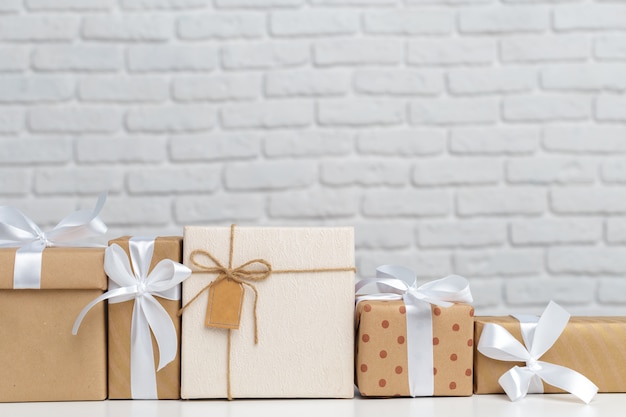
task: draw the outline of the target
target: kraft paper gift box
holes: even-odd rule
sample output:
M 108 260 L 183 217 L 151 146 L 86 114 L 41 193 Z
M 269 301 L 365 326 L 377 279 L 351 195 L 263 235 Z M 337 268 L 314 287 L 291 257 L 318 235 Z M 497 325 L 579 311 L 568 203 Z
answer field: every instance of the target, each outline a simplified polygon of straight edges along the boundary
M 596 392 L 626 392 L 626 317 L 572 317 L 559 306 L 551 301 L 541 318 L 530 316 L 476 317 L 475 336 L 477 347 L 475 354 L 475 373 L 474 392 L 478 394 L 504 393 L 506 388 L 510 398 L 514 401 L 528 393 L 563 393 L 565 389 L 588 403 Z M 557 369 L 556 375 L 546 377 L 543 370 L 553 371 L 554 364 L 567 370 Z M 534 334 L 522 335 L 522 329 L 534 329 Z M 508 351 L 516 344 L 518 353 L 512 356 Z M 512 384 L 511 380 L 519 380 L 522 387 Z M 508 360 L 496 359 L 488 356 L 500 357 L 509 356 Z M 530 385 L 524 378 L 531 378 Z M 578 381 L 572 385 L 568 381 Z
M 13 267 L 16 249 L 0 249 L 0 378 L 0 402 L 87 400 L 103 400 L 107 397 L 106 376 L 106 342 L 105 309 L 99 305 L 85 321 L 80 336 L 72 336 L 72 324 L 84 305 L 106 290 L 106 278 L 103 267 L 104 248 L 48 248 L 43 251 L 41 289 L 13 289 Z
M 354 245 L 353 228 L 320 228 L 234 227 L 186 227 L 184 231 L 184 263 L 194 272 L 183 284 L 182 363 L 182 398 L 352 398 L 354 393 L 353 362 Z M 212 327 L 205 326 L 207 320 Z
M 108 303 L 108 324 L 109 348 L 108 352 L 109 386 L 109 399 L 128 399 L 133 398 L 131 391 L 131 324 L 133 315 L 134 301 L 130 300 L 122 303 Z M 169 299 L 161 297 L 154 297 L 167 313 L 176 333 L 175 343 L 178 348 L 174 359 L 167 365 L 156 373 L 157 399 L 180 399 L 180 318 L 178 314 L 180 307 L 180 296 L 176 299 Z M 148 272 L 153 271 L 155 267 L 160 261 L 167 259 L 177 262 L 182 262 L 182 237 L 157 237 L 153 242 L 153 254 L 151 258 Z M 128 237 L 124 237 L 109 241 L 109 245 L 116 244 L 123 248 L 127 255 L 130 255 L 129 246 L 133 239 Z M 155 339 L 151 339 L 154 356 L 151 364 L 156 371 L 159 363 L 159 350 Z M 176 291 L 180 294 L 180 288 Z
M 105 253 L 104 264 L 109 280 L 109 291 L 90 302 L 81 312 L 72 331 L 77 333 L 83 319 L 89 314 L 89 310 L 101 302 L 108 300 L 108 341 L 109 399 L 180 399 L 180 319 L 179 315 L 181 290 L 180 283 L 192 273 L 188 268 L 179 263 L 182 255 L 182 237 L 122 237 L 111 241 Z
M 383 293 L 361 296 L 357 296 L 356 315 L 356 383 L 361 395 L 369 397 L 415 396 L 472 396 L 473 366 L 473 306 L 463 303 L 449 303 L 444 300 L 472 302 L 467 281 L 459 276 L 450 276 L 443 279 L 431 282 L 419 288 L 415 285 L 410 286 L 402 279 L 385 279 L 361 280 L 357 285 L 357 291 L 371 284 L 376 284 Z M 387 265 L 378 268 L 378 277 L 406 277 L 415 282 L 415 273 L 405 268 Z M 458 293 L 445 295 L 437 300 L 432 298 L 425 300 L 412 297 L 412 293 L 418 297 L 443 287 L 456 287 Z M 383 283 L 389 283 L 394 287 L 390 290 Z
M 79 210 L 67 216 L 50 231 L 45 233 L 30 219 L 13 207 L 0 206 L 0 260 L 0 402 L 89 400 L 103 400 L 107 397 L 106 376 L 106 327 L 104 306 L 97 307 L 89 318 L 85 320 L 83 331 L 79 336 L 72 336 L 72 324 L 85 303 L 104 292 L 107 285 L 103 266 L 104 248 L 49 247 L 55 245 L 70 246 L 77 239 L 81 239 L 106 232 L 106 227 L 98 216 L 106 197 L 102 193 L 94 210 Z

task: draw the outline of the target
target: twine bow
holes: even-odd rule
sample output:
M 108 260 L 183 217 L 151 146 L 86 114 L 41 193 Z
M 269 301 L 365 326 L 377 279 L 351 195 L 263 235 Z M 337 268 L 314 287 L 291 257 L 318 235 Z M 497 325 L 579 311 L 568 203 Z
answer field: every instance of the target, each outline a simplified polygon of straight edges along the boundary
M 223 266 L 220 261 L 207 251 L 201 250 L 194 250 L 190 255 L 191 262 L 198 270 L 198 272 L 209 273 L 217 273 L 218 277 L 200 291 L 185 305 L 179 314 L 202 294 L 205 290 L 210 289 L 224 280 L 230 280 L 245 286 L 251 289 L 255 295 L 253 311 L 254 315 L 254 336 L 255 344 L 258 344 L 257 309 L 258 292 L 255 286 L 250 282 L 258 282 L 266 279 L 272 274 L 272 267 L 270 263 L 262 259 L 255 259 L 247 262 L 235 268 L 232 267 L 233 249 L 233 234 L 231 228 L 231 247 L 228 267 Z M 206 256 L 213 262 L 215 266 L 207 265 L 197 260 L 198 256 Z M 263 270 L 246 269 L 253 265 L 260 265 Z
M 257 308 L 258 292 L 253 282 L 257 282 L 264 281 L 273 274 L 304 273 L 327 272 L 356 272 L 356 268 L 352 267 L 334 268 L 292 269 L 275 270 L 269 262 L 263 259 L 254 259 L 246 262 L 237 267 L 233 268 L 234 239 L 236 225 L 232 224 L 230 230 L 230 242 L 228 268 L 226 267 L 215 257 L 207 251 L 201 250 L 195 250 L 191 252 L 190 258 L 192 265 L 198 268 L 191 273 L 217 273 L 218 277 L 199 291 L 195 296 L 182 307 L 178 314 L 182 315 L 185 309 L 200 297 L 200 295 L 220 282 L 224 280 L 231 280 L 247 287 L 251 289 L 255 295 L 254 300 L 253 312 L 254 318 L 254 343 L 258 344 Z M 228 329 L 227 336 L 227 398 L 232 401 L 231 384 L 231 329 Z M 196 259 L 199 256 L 206 256 L 213 262 L 213 266 L 204 264 Z M 258 269 L 249 267 L 257 265 Z

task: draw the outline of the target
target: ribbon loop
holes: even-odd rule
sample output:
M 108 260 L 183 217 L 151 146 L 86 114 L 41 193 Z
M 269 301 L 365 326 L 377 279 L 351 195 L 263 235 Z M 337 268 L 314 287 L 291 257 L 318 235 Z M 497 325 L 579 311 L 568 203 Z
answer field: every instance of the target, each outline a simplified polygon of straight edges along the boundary
M 191 275 L 191 270 L 183 265 L 168 259 L 161 260 L 149 273 L 148 270 L 151 263 L 154 250 L 154 237 L 134 237 L 129 240 L 130 259 L 119 245 L 114 244 L 106 248 L 104 266 L 109 279 L 109 291 L 95 299 L 83 308 L 76 320 L 72 332 L 76 336 L 81 323 L 88 311 L 100 301 L 109 300 L 109 303 L 117 303 L 134 300 L 131 328 L 131 350 L 130 354 L 131 372 L 131 394 L 133 399 L 157 399 L 156 372 L 154 368 L 151 332 L 154 336 L 159 352 L 158 371 L 175 359 L 177 351 L 177 337 L 175 328 L 167 312 L 153 296 L 175 300 L 180 299 L 180 289 L 179 284 Z
M 86 209 L 75 211 L 64 218 L 49 232 L 42 231 L 35 223 L 19 210 L 13 207 L 0 206 L 0 247 L 19 247 L 16 253 L 14 268 L 14 289 L 31 288 L 35 289 L 41 287 L 41 267 L 43 250 L 47 247 L 58 246 L 67 246 L 73 242 L 106 233 L 107 227 L 99 216 L 106 200 L 106 193 L 100 193 L 95 207 L 91 210 Z
M 594 397 L 599 389 L 590 380 L 581 374 L 571 369 L 539 360 L 553 345 L 558 339 L 565 328 L 570 317 L 569 313 L 557 304 L 551 301 L 539 319 L 525 316 L 513 316 L 519 320 L 526 348 L 502 326 L 492 323 L 485 324 L 477 348 L 479 352 L 486 356 L 497 360 L 518 362 L 523 361 L 527 365 L 523 367 L 514 366 L 499 378 L 499 382 L 505 392 L 513 402 L 531 393 L 543 393 L 543 387 L 542 380 L 551 385 L 569 392 L 587 403 Z
M 434 391 L 433 372 L 432 315 L 431 304 L 447 308 L 451 306 L 456 302 L 471 303 L 473 299 L 469 287 L 469 282 L 464 277 L 453 275 L 429 282 L 419 287 L 416 282 L 416 274 L 406 267 L 394 265 L 382 265 L 377 268 L 377 278 L 360 280 L 355 286 L 357 303 L 364 300 L 403 300 L 406 308 L 408 362 L 410 395 L 414 397 L 419 396 L 432 396 Z M 369 287 L 377 288 L 378 293 L 369 293 L 365 290 Z
M 269 277 L 272 272 L 272 267 L 270 263 L 262 259 L 256 259 L 246 262 L 235 268 L 223 266 L 212 254 L 207 251 L 201 250 L 194 250 L 190 256 L 191 263 L 196 267 L 199 272 L 212 273 L 218 273 L 218 278 L 213 282 L 216 283 L 224 279 L 231 279 L 242 284 L 245 281 L 261 281 Z M 198 258 L 205 257 L 209 259 L 213 262 L 213 266 L 206 264 Z M 253 266 L 257 268 L 248 268 Z

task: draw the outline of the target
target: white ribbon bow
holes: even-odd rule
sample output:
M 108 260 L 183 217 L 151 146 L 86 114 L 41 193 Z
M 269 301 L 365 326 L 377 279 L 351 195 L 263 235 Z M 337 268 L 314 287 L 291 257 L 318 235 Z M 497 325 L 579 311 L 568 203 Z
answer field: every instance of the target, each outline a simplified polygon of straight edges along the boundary
M 93 210 L 78 210 L 62 219 L 50 232 L 44 232 L 29 218 L 15 207 L 5 206 L 0 206 L 0 247 L 4 248 L 11 247 L 19 247 L 15 257 L 14 272 L 14 289 L 29 289 L 41 288 L 41 267 L 43 250 L 47 247 L 56 246 L 72 246 L 71 242 L 106 233 L 107 227 L 98 215 L 102 209 L 106 200 L 106 193 L 101 193 Z
M 433 370 L 432 317 L 431 304 L 446 308 L 458 302 L 470 304 L 473 300 L 467 279 L 457 275 L 450 275 L 444 278 L 429 282 L 419 287 L 417 286 L 416 275 L 412 270 L 401 266 L 389 265 L 384 265 L 377 268 L 377 279 L 363 279 L 356 283 L 357 303 L 364 300 L 403 300 L 406 308 L 407 334 L 407 345 L 410 395 L 414 397 L 419 396 L 432 396 L 434 392 Z M 369 286 L 375 286 L 380 293 L 362 295 L 358 292 Z
M 599 388 L 583 375 L 571 369 L 539 360 L 553 345 L 558 339 L 568 323 L 570 316 L 562 307 L 551 301 L 540 318 L 525 315 L 515 316 L 520 322 L 525 347 L 502 326 L 492 323 L 485 324 L 477 349 L 484 355 L 491 358 L 504 361 L 525 362 L 525 367 L 514 366 L 499 378 L 499 383 L 512 401 L 525 397 L 527 393 L 543 393 L 543 387 L 542 380 L 551 385 L 571 393 L 588 404 L 596 394 Z
M 110 304 L 134 300 L 131 330 L 131 351 L 130 355 L 131 377 L 131 394 L 133 399 L 158 399 L 152 342 L 150 330 L 154 336 L 159 350 L 159 360 L 158 371 L 175 359 L 177 351 L 177 335 L 173 324 L 167 312 L 153 296 L 157 296 L 172 300 L 179 300 L 181 295 L 179 284 L 191 275 L 191 270 L 182 264 L 166 259 L 159 262 L 150 273 L 148 273 L 154 251 L 154 237 L 141 238 L 130 238 L 129 245 L 131 266 L 127 255 L 119 245 L 113 244 L 105 250 L 104 268 L 109 278 L 109 291 L 96 298 L 81 311 L 75 322 L 72 332 L 75 336 L 83 319 L 89 310 L 99 302 L 108 299 Z

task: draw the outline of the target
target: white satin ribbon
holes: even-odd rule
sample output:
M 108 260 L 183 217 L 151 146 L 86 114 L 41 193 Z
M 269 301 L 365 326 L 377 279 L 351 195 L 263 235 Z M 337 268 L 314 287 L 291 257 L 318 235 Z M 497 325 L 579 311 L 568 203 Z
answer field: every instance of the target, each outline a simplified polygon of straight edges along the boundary
M 154 251 L 154 237 L 134 237 L 129 240 L 130 259 L 119 245 L 114 244 L 108 247 L 105 252 L 104 268 L 109 278 L 109 290 L 89 303 L 80 313 L 73 327 L 72 333 L 76 335 L 79 327 L 87 312 L 100 301 L 109 300 L 109 304 L 134 300 L 131 328 L 131 347 L 130 360 L 131 394 L 133 399 L 158 399 L 151 332 L 154 336 L 159 350 L 159 362 L 157 372 L 175 359 L 177 351 L 177 335 L 173 324 L 167 312 L 153 296 L 156 296 L 172 300 L 179 300 L 181 296 L 180 283 L 191 275 L 191 270 L 182 264 L 166 259 L 159 262 L 150 273 L 148 273 Z
M 106 193 L 101 193 L 93 210 L 78 210 L 62 219 L 50 232 L 44 232 L 29 218 L 15 207 L 5 206 L 0 206 L 0 248 L 19 247 L 16 254 L 14 266 L 14 280 L 13 289 L 36 289 L 41 287 L 41 267 L 43 250 L 47 247 L 56 246 L 73 246 L 75 241 L 106 233 L 107 227 L 99 216 L 106 200 Z
M 526 367 L 515 366 L 499 378 L 499 383 L 512 401 L 525 397 L 527 393 L 543 393 L 543 387 L 542 380 L 551 385 L 571 393 L 588 404 L 596 394 L 599 388 L 583 375 L 571 369 L 539 360 L 553 345 L 558 339 L 568 323 L 570 316 L 561 306 L 551 301 L 540 318 L 525 315 L 513 316 L 519 320 L 525 347 L 502 326 L 492 323 L 485 324 L 477 348 L 484 356 L 503 361 L 526 362 Z
M 389 265 L 384 265 L 377 268 L 377 279 L 361 279 L 355 286 L 357 295 L 356 299 L 357 303 L 364 300 L 403 300 L 406 308 L 407 334 L 407 345 L 410 395 L 414 397 L 419 396 L 432 396 L 434 392 L 433 370 L 432 315 L 431 304 L 446 308 L 457 302 L 469 303 L 473 301 L 468 281 L 463 277 L 456 275 L 451 275 L 444 278 L 429 282 L 417 288 L 416 275 L 412 270 L 401 266 Z M 359 291 L 369 286 L 374 286 L 379 293 L 359 295 Z

